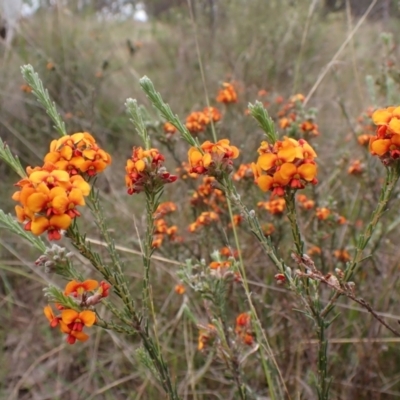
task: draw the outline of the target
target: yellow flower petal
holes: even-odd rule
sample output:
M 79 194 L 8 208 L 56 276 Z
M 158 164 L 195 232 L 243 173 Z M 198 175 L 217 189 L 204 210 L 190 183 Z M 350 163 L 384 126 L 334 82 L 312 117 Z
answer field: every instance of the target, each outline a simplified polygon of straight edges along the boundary
M 273 179 L 271 176 L 267 175 L 263 175 L 259 177 L 257 181 L 257 184 L 263 192 L 270 190 L 270 187 L 271 189 L 273 183 Z
M 372 119 L 375 125 L 383 125 L 387 124 L 390 120 L 392 116 L 392 112 L 390 112 L 386 109 L 377 109 L 372 115 Z
M 66 214 L 61 214 L 63 215 L 55 215 L 51 217 L 49 222 L 51 226 L 55 228 L 56 229 L 60 229 L 67 230 L 71 223 L 71 218 L 70 216 Z
M 275 163 L 278 158 L 276 154 L 268 153 L 267 153 L 260 155 L 257 161 L 257 166 L 266 171 L 267 171 L 273 167 Z
M 398 118 L 392 118 L 390 121 L 388 126 L 391 131 L 396 134 L 400 134 L 400 119 Z
M 65 309 L 67 310 L 62 310 L 61 314 L 61 318 L 63 322 L 67 325 L 73 322 L 78 318 L 79 314 L 77 311 L 70 309 Z
M 309 182 L 313 180 L 316 176 L 317 172 L 317 169 L 315 164 L 308 163 L 304 164 L 303 164 L 297 168 L 298 172 L 301 176 L 304 179 Z
M 42 216 L 35 218 L 32 222 L 31 226 L 31 230 L 33 234 L 38 236 L 42 234 L 45 230 L 46 231 L 49 226 L 49 220 L 46 218 Z
M 93 311 L 87 310 L 86 310 L 79 313 L 79 319 L 83 322 L 85 326 L 90 327 L 95 323 L 96 319 L 96 315 Z

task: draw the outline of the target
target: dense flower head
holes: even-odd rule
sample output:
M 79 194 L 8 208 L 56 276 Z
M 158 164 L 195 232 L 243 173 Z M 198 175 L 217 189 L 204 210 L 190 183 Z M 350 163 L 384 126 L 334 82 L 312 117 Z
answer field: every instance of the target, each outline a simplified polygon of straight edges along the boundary
M 198 187 L 196 191 L 192 195 L 190 202 L 192 206 L 197 208 L 205 206 L 211 209 L 217 213 L 222 213 L 222 208 L 226 208 L 226 198 L 222 190 L 219 189 L 214 186 L 215 178 L 206 176 Z
M 250 163 L 246 164 L 241 164 L 237 170 L 233 175 L 233 180 L 238 181 L 240 181 L 248 179 L 253 179 L 253 173 L 252 168 Z
M 273 198 L 266 202 L 259 202 L 258 201 L 257 206 L 263 209 L 264 209 L 273 215 L 279 215 L 283 213 L 286 207 L 286 203 L 284 198 L 283 200 L 282 196 L 277 198 Z
M 297 197 L 297 201 L 302 209 L 307 210 L 313 209 L 315 206 L 315 201 L 311 199 L 309 199 L 306 195 L 302 194 L 298 194 Z
M 188 154 L 189 163 L 191 168 L 190 171 L 199 174 L 204 174 L 213 175 L 221 171 L 231 172 L 233 163 L 233 159 L 237 158 L 239 154 L 239 151 L 237 147 L 230 145 L 230 141 L 227 139 L 222 139 L 215 143 L 209 141 L 205 141 L 200 148 L 194 147 L 190 147 Z
M 327 221 L 335 223 L 339 225 L 343 225 L 347 223 L 347 221 L 345 217 L 333 211 L 326 207 L 321 207 L 316 209 L 316 218 L 322 221 Z
M 49 240 L 59 240 L 61 237 L 61 231 L 68 229 L 71 224 L 73 219 L 80 216 L 77 206 L 81 206 L 85 205 L 84 197 L 89 195 L 90 190 L 90 186 L 81 175 L 70 176 L 67 171 L 59 169 L 52 163 L 45 163 L 43 167 L 27 168 L 27 177 L 22 179 L 14 185 L 21 189 L 14 193 L 12 198 L 21 204 L 15 207 L 17 218 L 20 222 L 25 224 L 24 229 L 30 231 L 35 235 L 40 235 L 47 231 Z
M 202 212 L 196 220 L 196 221 L 189 225 L 189 229 L 188 227 L 189 232 L 193 233 L 197 231 L 203 227 L 206 226 L 210 225 L 211 223 L 219 221 L 219 217 L 217 213 L 212 211 L 204 211 L 206 212 Z
M 64 291 L 65 296 L 71 295 L 77 300 L 76 309 L 67 308 L 58 304 L 54 304 L 61 314 L 55 315 L 51 306 L 49 305 L 44 308 L 44 313 L 52 328 L 59 326 L 61 332 L 67 335 L 67 343 L 74 344 L 77 340 L 84 342 L 90 337 L 83 331 L 84 327 L 92 327 L 96 322 L 96 315 L 94 311 L 87 309 L 88 307 L 99 303 L 101 299 L 108 296 L 111 285 L 103 281 L 99 283 L 95 280 L 88 280 L 81 282 L 74 280 L 67 284 Z
M 348 171 L 348 174 L 353 175 L 361 175 L 363 172 L 363 166 L 360 160 L 357 159 L 357 160 L 352 161 L 347 171 Z
M 382 162 L 387 165 L 400 157 L 400 106 L 398 107 L 389 107 L 385 109 L 377 109 L 372 115 L 372 119 L 375 125 L 377 125 L 376 135 L 370 139 L 369 148 L 371 154 L 379 156 Z
M 237 258 L 239 255 L 238 250 L 230 248 L 230 247 L 225 246 L 219 250 L 220 255 L 224 257 L 230 257 Z
M 213 122 L 217 122 L 221 120 L 222 116 L 220 112 L 217 108 L 213 107 L 207 107 L 200 111 L 195 111 L 191 113 L 187 116 L 185 126 L 192 134 L 196 134 L 202 132 Z
M 316 184 L 317 167 L 314 160 L 317 156 L 313 148 L 303 139 L 298 140 L 286 137 L 282 141 L 278 141 L 274 144 L 262 143 L 259 150 L 259 156 L 257 162 L 252 164 L 253 173 L 255 178 L 255 183 L 264 191 L 272 191 L 272 195 L 283 196 L 286 189 L 302 189 L 308 184 Z
M 49 153 L 44 158 L 45 163 L 50 163 L 55 165 L 57 169 L 67 171 L 70 175 L 85 174 L 89 176 L 93 176 L 102 171 L 111 163 L 111 156 L 98 146 L 93 136 L 87 132 L 81 132 L 64 136 L 57 140 L 53 140 L 50 145 Z
M 155 228 L 154 226 L 152 248 L 160 248 L 163 243 L 166 239 L 171 243 L 172 242 L 179 243 L 183 241 L 183 238 L 177 235 L 178 229 L 177 225 L 169 225 L 164 218 L 159 218 L 154 221 Z
M 167 202 L 160 203 L 156 210 L 155 215 L 156 217 L 163 216 L 170 214 L 176 211 L 177 209 L 177 207 L 175 203 L 169 201 Z
M 154 148 L 145 151 L 142 147 L 133 147 L 131 159 L 127 159 L 125 181 L 128 194 L 140 193 L 147 188 L 150 190 L 156 189 L 162 185 L 176 181 L 177 176 L 170 174 L 163 165 L 165 158 L 158 150 Z
M 217 334 L 217 331 L 214 325 L 210 324 L 207 324 L 207 326 L 199 326 L 198 347 L 199 352 L 200 351 L 205 350 L 206 346 L 210 345 L 212 341 L 213 341 Z
M 247 313 L 241 313 L 243 314 L 238 315 L 236 319 L 235 333 L 236 333 L 243 343 L 247 344 L 248 345 L 252 345 L 254 342 L 254 338 L 251 326 L 251 318 L 249 314 Z
M 338 259 L 339 261 L 344 262 L 350 261 L 351 257 L 347 250 L 343 249 L 338 249 L 333 252 L 334 257 Z
M 176 127 L 172 124 L 169 122 L 165 122 L 163 126 L 163 130 L 166 134 L 167 138 L 171 138 L 177 131 Z
M 222 87 L 218 93 L 216 100 L 217 102 L 222 103 L 228 104 L 231 103 L 235 103 L 239 100 L 238 99 L 237 93 L 233 84 L 226 82 L 222 84 Z
M 301 93 L 293 96 L 285 103 L 283 103 L 278 113 L 278 123 L 280 128 L 285 131 L 285 134 L 291 137 L 298 138 L 306 138 L 306 139 L 317 136 L 320 134 L 318 126 L 315 122 L 315 110 L 306 110 L 303 105 L 305 98 Z
M 174 288 L 175 293 L 179 294 L 177 295 L 182 295 L 184 294 L 186 290 L 184 285 L 182 284 L 177 284 Z

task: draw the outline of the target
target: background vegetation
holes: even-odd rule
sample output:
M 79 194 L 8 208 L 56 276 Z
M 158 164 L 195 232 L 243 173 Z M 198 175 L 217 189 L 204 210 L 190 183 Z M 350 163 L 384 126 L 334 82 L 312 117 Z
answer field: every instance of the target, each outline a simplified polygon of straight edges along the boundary
M 159 12 L 153 11 L 148 22 L 102 20 L 90 11 L 77 14 L 66 7 L 43 7 L 33 17 L 23 20 L 11 50 L 0 48 L 0 134 L 25 165 L 37 165 L 47 151 L 49 142 L 56 136 L 52 123 L 23 85 L 19 66 L 30 62 L 40 75 L 66 122 L 68 132 L 89 131 L 113 157 L 113 164 L 99 180 L 108 214 L 135 290 L 142 272 L 139 241 L 143 231 L 143 198 L 127 196 L 124 184 L 124 163 L 137 139 L 123 107 L 127 97 L 137 98 L 140 103 L 148 104 L 137 79 L 147 74 L 176 113 L 183 119 L 188 113 L 206 107 L 206 92 L 212 103 L 221 82 L 234 80 L 238 88 L 239 102 L 225 111 L 220 137 L 228 136 L 242 151 L 240 162 L 254 162 L 262 134 L 244 112 L 248 101 L 254 102 L 260 89 L 268 90 L 271 101 L 271 115 L 276 115 L 275 97 L 299 93 L 310 94 L 308 105 L 317 108 L 320 135 L 314 142 L 318 152 L 319 184 L 312 195 L 320 206 L 328 206 L 350 222 L 335 235 L 330 226 L 321 226 L 310 213 L 303 216 L 302 223 L 309 234 L 309 244 L 318 244 L 323 248 L 326 274 L 342 264 L 332 256 L 334 250 L 345 249 L 351 252 L 355 235 L 376 201 L 384 167 L 368 158 L 353 136 L 358 128 L 357 117 L 370 106 L 381 107 L 398 103 L 400 98 L 397 84 L 400 28 L 392 5 L 378 9 L 354 31 L 368 5 L 362 11 L 352 12 L 351 2 L 334 4 L 335 11 L 316 2 L 290 1 L 224 1 L 214 11 L 212 2 L 196 2 L 193 21 L 185 4 Z M 23 242 L 2 232 L 0 238 L 0 342 L 3 350 L 0 354 L 0 399 L 157 399 L 163 396 L 161 388 L 139 363 L 135 351 L 137 342 L 99 329 L 94 329 L 90 342 L 70 347 L 49 329 L 43 314 L 43 284 L 55 280 L 33 265 L 37 254 Z M 159 334 L 173 374 L 180 383 L 179 391 L 185 399 L 234 399 L 234 392 L 224 366 L 213 359 L 213 353 L 196 351 L 198 330 L 189 313 L 201 324 L 207 324 L 207 309 L 189 289 L 182 296 L 174 292 L 179 264 L 189 257 L 209 258 L 210 253 L 225 244 L 225 228 L 218 227 L 197 235 L 189 235 L 187 228 L 197 213 L 190 206 L 190 197 L 197 184 L 184 185 L 166 188 L 165 199 L 176 202 L 180 213 L 170 216 L 185 240 L 181 247 L 169 243 L 159 249 L 152 278 Z M 400 397 L 398 340 L 359 306 L 341 298 L 339 322 L 329 330 L 333 399 L 388 399 Z M 311 376 L 317 357 L 312 327 L 305 317 L 295 312 L 296 299 L 274 281 L 274 270 L 244 225 L 241 231 L 245 263 L 257 307 L 284 378 L 296 398 L 312 399 Z M 389 321 L 397 324 L 399 295 L 398 200 L 396 195 L 371 245 L 371 256 L 355 280 L 358 293 Z M 10 198 L 16 178 L 5 165 L 0 165 L 0 206 L 7 212 L 13 212 L 14 205 Z M 263 399 L 266 394 L 264 382 L 259 380 L 257 356 L 249 356 L 244 367 L 251 385 Z M 283 217 L 273 217 L 259 214 L 282 230 L 275 240 L 285 258 L 289 258 L 289 249 L 285 248 L 286 223 Z M 266 201 L 268 197 L 249 185 L 241 188 L 249 207 L 255 208 L 258 201 Z M 347 168 L 353 159 L 362 159 L 366 167 L 362 180 L 348 175 Z M 99 239 L 94 224 L 84 210 L 85 227 L 94 243 Z M 173 153 L 177 160 L 186 160 L 187 147 L 177 141 Z M 243 298 L 233 302 L 232 317 L 246 310 Z M 161 132 L 155 112 L 148 106 L 152 124 Z M 204 70 L 205 83 L 201 77 L 196 38 Z M 167 162 L 171 168 L 180 166 L 171 156 Z M 392 34 L 393 41 L 381 37 L 384 32 Z

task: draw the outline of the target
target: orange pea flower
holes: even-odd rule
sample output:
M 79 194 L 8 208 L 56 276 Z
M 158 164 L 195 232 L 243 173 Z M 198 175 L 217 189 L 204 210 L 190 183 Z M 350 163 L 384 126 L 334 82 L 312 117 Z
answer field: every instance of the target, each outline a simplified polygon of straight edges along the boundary
M 70 225 L 72 221 L 70 216 L 66 214 L 60 215 L 54 215 L 49 218 L 42 216 L 36 217 L 32 220 L 31 225 L 31 229 L 32 233 L 38 236 L 47 231 L 49 240 L 57 240 L 61 239 L 61 230 L 66 230 Z
M 225 170 L 229 172 L 232 168 L 233 161 L 232 160 L 237 158 L 239 154 L 239 150 L 237 147 L 230 145 L 230 141 L 227 139 L 222 139 L 215 143 L 206 140 L 201 146 L 201 150 L 195 147 L 191 147 L 188 152 L 189 163 L 191 167 L 190 172 L 194 172 L 198 174 L 214 173 L 217 170 Z
M 84 282 L 80 282 L 75 280 L 71 280 L 65 287 L 64 294 L 67 296 L 71 294 L 75 297 L 77 297 L 81 295 L 85 292 L 92 291 L 96 289 L 99 285 L 98 281 L 94 280 L 85 280 Z
M 89 310 L 78 312 L 74 310 L 70 309 L 62 310 L 60 325 L 62 332 L 67 334 L 67 342 L 70 344 L 74 344 L 77 340 L 85 342 L 89 337 L 83 330 L 84 326 L 91 327 L 96 321 L 96 316 L 94 312 Z
M 222 84 L 222 87 L 219 92 L 216 98 L 216 102 L 228 104 L 231 103 L 235 103 L 239 100 L 238 99 L 236 91 L 234 87 L 231 83 L 226 83 L 226 82 Z

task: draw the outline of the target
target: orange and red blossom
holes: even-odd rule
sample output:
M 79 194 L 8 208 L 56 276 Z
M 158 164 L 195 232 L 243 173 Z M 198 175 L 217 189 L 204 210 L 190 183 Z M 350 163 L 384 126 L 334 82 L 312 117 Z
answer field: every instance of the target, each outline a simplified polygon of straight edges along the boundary
M 184 285 L 182 284 L 177 284 L 174 289 L 175 293 L 179 294 L 177 295 L 182 295 L 184 294 L 186 290 Z
M 55 165 L 58 169 L 66 171 L 71 175 L 82 174 L 86 174 L 89 176 L 93 176 L 102 171 L 111 163 L 111 156 L 98 146 L 93 136 L 87 132 L 81 132 L 71 135 L 67 135 L 57 140 L 53 140 L 50 145 L 50 152 L 45 156 L 44 161 Z
M 216 98 L 217 103 L 218 102 L 227 104 L 232 103 L 236 103 L 238 100 L 237 94 L 235 89 L 233 85 L 230 83 L 226 82 L 222 84 L 222 87 L 219 92 Z
M 202 351 L 215 337 L 217 333 L 215 326 L 211 324 L 206 325 L 208 326 L 202 327 L 204 326 L 199 326 L 198 348 L 199 351 Z
M 220 111 L 214 107 L 206 107 L 201 111 L 195 111 L 191 113 L 187 116 L 185 125 L 188 130 L 193 134 L 195 134 L 203 131 L 213 122 L 218 122 L 222 117 Z
M 188 152 L 189 163 L 191 168 L 190 171 L 199 174 L 206 174 L 213 175 L 217 170 L 222 171 L 223 170 L 229 172 L 232 170 L 233 160 L 237 158 L 239 154 L 239 150 L 237 147 L 230 145 L 230 141 L 227 139 L 222 139 L 215 143 L 206 140 L 200 147 L 200 149 L 196 147 L 191 147 Z
M 89 337 L 83 330 L 84 326 L 91 327 L 96 321 L 96 314 L 90 310 L 86 310 L 79 312 L 75 310 L 70 309 L 66 309 L 61 312 L 60 328 L 63 333 L 67 334 L 67 342 L 70 344 L 74 344 L 77 340 L 82 341 L 86 341 Z
M 49 240 L 59 240 L 61 237 L 61 231 L 69 228 L 73 218 L 80 216 L 77 206 L 85 205 L 84 197 L 88 195 L 90 191 L 90 186 L 80 175 L 70 176 L 68 172 L 60 169 L 51 163 L 47 162 L 41 167 L 27 168 L 27 177 L 22 179 L 14 185 L 21 189 L 14 193 L 12 199 L 22 204 L 15 207 L 17 217 L 20 222 L 25 223 L 24 229 L 30 231 L 35 235 L 40 235 L 47 231 Z
M 255 178 L 255 183 L 264 191 L 272 190 L 273 195 L 283 196 L 286 188 L 293 189 L 303 189 L 308 183 L 316 184 L 317 167 L 314 160 L 317 156 L 314 150 L 304 139 L 296 140 L 291 138 L 285 137 L 283 141 L 278 141 L 272 145 L 264 142 L 261 145 L 257 162 L 252 164 L 253 173 Z
M 162 185 L 176 181 L 177 176 L 170 174 L 163 165 L 165 158 L 158 150 L 154 148 L 146 150 L 141 147 L 133 147 L 131 159 L 127 159 L 125 181 L 128 194 L 140 193 L 147 187 L 148 189 L 153 190 L 158 188 Z
M 71 294 L 75 297 L 77 297 L 81 295 L 85 292 L 96 290 L 99 285 L 98 281 L 94 280 L 85 280 L 84 282 L 80 282 L 75 280 L 71 280 L 65 287 L 64 294 L 67 296 Z
M 371 154 L 379 156 L 384 164 L 390 163 L 390 161 L 398 159 L 400 156 L 400 106 L 398 107 L 389 107 L 385 109 L 377 109 L 372 115 L 373 123 L 378 126 L 375 136 L 370 139 L 369 148 Z
M 238 336 L 244 343 L 248 345 L 252 345 L 254 343 L 254 339 L 251 326 L 251 318 L 249 314 L 247 313 L 241 313 L 243 314 L 238 315 L 236 319 L 236 323 L 235 332 Z
M 67 342 L 70 344 L 74 344 L 76 340 L 85 341 L 90 337 L 82 331 L 84 327 L 91 327 L 96 321 L 96 316 L 94 312 L 89 310 L 78 311 L 71 309 L 63 309 L 61 306 L 61 314 L 57 316 L 53 313 L 52 307 L 49 305 L 44 308 L 44 314 L 49 321 L 52 328 L 56 328 L 59 324 L 61 332 L 67 334 Z

